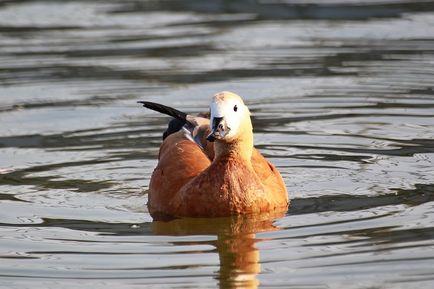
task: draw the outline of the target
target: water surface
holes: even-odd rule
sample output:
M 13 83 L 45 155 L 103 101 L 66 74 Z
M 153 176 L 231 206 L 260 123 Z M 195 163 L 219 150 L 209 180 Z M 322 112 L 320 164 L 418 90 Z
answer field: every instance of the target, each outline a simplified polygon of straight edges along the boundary
M 78 1 L 10 1 L 0 1 L 0 287 L 9 288 L 219 288 L 433 288 L 434 282 L 434 34 L 434 4 L 430 1 L 391 0 L 263 1 Z M 146 208 L 148 185 L 168 118 L 142 108 L 136 104 L 137 99 L 162 102 L 191 113 L 205 110 L 212 95 L 220 90 L 231 90 L 243 96 L 252 112 L 256 146 L 282 171 L 292 203 L 286 214 L 212 219 L 182 219 L 169 222 L 153 222 Z

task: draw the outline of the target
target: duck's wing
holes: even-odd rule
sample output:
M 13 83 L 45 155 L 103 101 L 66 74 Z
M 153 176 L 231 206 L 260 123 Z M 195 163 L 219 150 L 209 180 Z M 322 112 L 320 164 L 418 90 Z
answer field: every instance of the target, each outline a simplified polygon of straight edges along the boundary
M 212 144 L 205 139 L 209 130 L 209 120 L 205 118 L 192 116 L 170 107 L 156 103 L 141 101 L 144 107 L 169 115 L 175 118 L 178 122 L 182 124 L 182 128 L 167 134 L 160 148 L 158 160 L 158 164 L 152 175 L 149 187 L 148 205 L 151 213 L 164 212 L 170 211 L 170 202 L 179 190 L 188 182 L 207 168 L 210 164 L 213 157 L 213 151 Z
M 207 141 L 207 137 L 210 133 L 209 120 L 206 113 L 199 114 L 199 116 L 190 115 L 171 107 L 157 103 L 145 101 L 137 101 L 145 107 L 150 109 L 173 117 L 173 119 L 169 122 L 167 130 L 163 133 L 163 141 L 170 135 L 179 131 L 183 131 L 184 136 L 198 145 L 208 157 L 211 161 L 214 157 L 214 148 L 211 142 Z
M 187 120 L 187 114 L 174 108 L 157 103 L 146 101 L 139 101 L 137 102 L 143 104 L 143 107 L 145 107 L 158 112 L 171 116 L 184 122 L 184 124 Z
M 160 148 L 158 163 L 152 174 L 151 180 L 149 186 L 148 204 L 151 214 L 158 212 L 170 212 L 170 203 L 180 189 L 192 179 L 204 171 L 212 163 L 202 149 L 194 142 L 185 137 L 184 131 L 179 131 L 168 136 L 163 142 Z

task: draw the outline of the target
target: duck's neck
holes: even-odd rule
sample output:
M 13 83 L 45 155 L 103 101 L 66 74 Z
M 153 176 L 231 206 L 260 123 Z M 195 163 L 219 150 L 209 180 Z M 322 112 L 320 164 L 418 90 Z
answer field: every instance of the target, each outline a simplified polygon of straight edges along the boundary
M 251 166 L 251 160 L 253 149 L 253 135 L 251 130 L 245 132 L 236 139 L 230 142 L 225 142 L 221 140 L 216 140 L 214 147 L 215 152 L 215 156 L 214 160 L 219 160 L 225 158 L 234 158 L 246 163 L 247 165 Z

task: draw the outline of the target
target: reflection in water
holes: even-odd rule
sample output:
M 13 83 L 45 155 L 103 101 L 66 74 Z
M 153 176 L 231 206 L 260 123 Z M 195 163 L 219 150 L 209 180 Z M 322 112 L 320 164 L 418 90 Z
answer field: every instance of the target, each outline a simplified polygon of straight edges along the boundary
M 211 219 L 207 218 L 189 218 L 177 219 L 166 222 L 164 221 L 156 221 L 152 223 L 152 229 L 153 233 L 161 235 L 174 235 L 178 236 L 191 235 L 217 235 L 217 240 L 209 242 L 216 248 L 219 255 L 220 265 L 217 278 L 219 282 L 220 288 L 257 288 L 259 284 L 256 276 L 260 271 L 260 255 L 255 243 L 259 241 L 256 237 L 256 233 L 261 232 L 280 230 L 272 223 L 277 218 L 283 217 L 286 212 L 275 212 L 266 214 L 228 217 Z
M 228 235 L 218 236 L 218 240 L 216 244 L 220 260 L 220 269 L 219 274 L 220 288 L 257 288 L 259 283 L 255 276 L 260 272 L 260 255 L 258 250 L 255 246 L 255 234 L 238 234 L 234 235 Z

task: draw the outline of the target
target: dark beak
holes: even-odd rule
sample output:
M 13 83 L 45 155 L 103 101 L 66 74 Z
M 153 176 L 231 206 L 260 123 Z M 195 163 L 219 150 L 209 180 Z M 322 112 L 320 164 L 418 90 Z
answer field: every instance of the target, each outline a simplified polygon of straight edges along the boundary
M 217 139 L 221 138 L 224 136 L 225 130 L 223 123 L 223 117 L 214 117 L 212 120 L 211 129 L 211 133 L 208 135 L 207 140 L 211 142 L 214 142 L 216 138 Z

